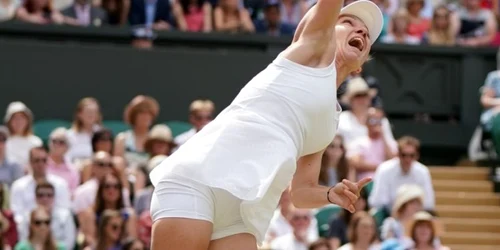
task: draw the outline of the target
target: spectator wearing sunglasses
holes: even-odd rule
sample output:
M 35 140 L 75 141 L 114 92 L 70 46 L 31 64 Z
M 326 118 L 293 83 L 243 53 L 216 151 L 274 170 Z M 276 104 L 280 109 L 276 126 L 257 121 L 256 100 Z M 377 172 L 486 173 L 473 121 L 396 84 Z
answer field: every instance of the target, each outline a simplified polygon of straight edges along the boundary
M 60 177 L 66 181 L 72 194 L 80 182 L 80 177 L 79 173 L 72 163 L 70 163 L 65 156 L 68 151 L 69 147 L 69 142 L 67 136 L 68 133 L 66 128 L 60 127 L 53 130 L 49 136 L 49 154 L 47 166 L 47 172 Z
M 347 153 L 347 157 L 350 165 L 356 170 L 357 180 L 367 177 L 372 177 L 374 174 L 378 166 L 385 161 L 391 159 L 397 155 L 397 142 L 390 136 L 384 136 L 384 131 L 382 128 L 382 123 L 385 116 L 381 109 L 373 108 L 369 108 L 366 125 L 368 133 L 357 139 L 348 146 Z
M 16 217 L 21 216 L 21 217 L 30 212 L 36 207 L 36 199 L 35 195 L 36 185 L 38 181 L 45 180 L 52 184 L 55 190 L 54 205 L 57 207 L 66 208 L 70 208 L 70 195 L 68 186 L 65 180 L 55 175 L 49 174 L 47 171 L 48 153 L 44 147 L 35 147 L 29 151 L 29 160 L 31 168 L 30 173 L 15 181 L 12 185 L 10 201 L 11 201 L 11 207 Z
M 51 218 L 50 213 L 45 208 L 39 207 L 30 212 L 29 234 L 28 239 L 21 241 L 16 245 L 15 250 L 30 250 L 34 249 L 55 250 L 67 250 L 62 243 L 57 243 L 53 236 L 50 228 L 51 222 Z
M 43 180 L 39 182 L 38 181 L 35 192 L 37 206 L 44 208 L 49 212 L 51 219 L 50 227 L 51 233 L 54 238 L 58 243 L 62 243 L 66 249 L 74 249 L 76 234 L 76 229 L 72 214 L 70 210 L 66 208 L 62 208 L 54 207 L 54 202 L 55 190 L 53 184 Z M 20 240 L 28 240 L 30 225 L 30 214 L 26 214 L 23 218 L 23 220 L 18 222 L 18 227 Z
M 271 243 L 271 248 L 274 249 L 301 250 L 305 250 L 308 248 L 309 244 L 317 240 L 319 238 L 311 238 L 308 231 L 311 224 L 313 218 L 311 210 L 307 209 L 300 209 L 296 208 L 291 205 L 291 211 L 287 219 L 292 227 L 292 232 L 279 237 L 275 239 Z
M 396 199 L 396 192 L 398 188 L 406 184 L 415 184 L 421 187 L 424 191 L 424 208 L 428 210 L 433 210 L 435 205 L 435 197 L 429 170 L 426 166 L 418 162 L 419 156 L 420 143 L 418 139 L 408 136 L 403 136 L 398 141 L 398 157 L 394 158 L 383 163 L 377 168 L 373 181 L 373 189 L 370 195 L 369 200 L 370 206 L 379 209 L 384 209 L 390 211 Z
M 182 145 L 199 131 L 206 125 L 213 120 L 215 111 L 215 107 L 214 103 L 210 100 L 206 99 L 199 99 L 192 102 L 189 109 L 189 121 L 193 127 L 193 128 L 175 137 L 174 142 L 178 147 Z
M 23 168 L 19 165 L 7 159 L 6 154 L 6 142 L 9 136 L 9 130 L 4 126 L 0 126 L 0 182 L 5 183 L 9 186 L 17 179 L 23 176 Z
M 122 216 L 119 211 L 113 210 L 105 210 L 102 215 L 99 221 L 97 232 L 97 239 L 96 243 L 92 245 L 85 248 L 84 250 L 119 250 L 124 249 L 120 243 L 122 235 L 124 224 Z

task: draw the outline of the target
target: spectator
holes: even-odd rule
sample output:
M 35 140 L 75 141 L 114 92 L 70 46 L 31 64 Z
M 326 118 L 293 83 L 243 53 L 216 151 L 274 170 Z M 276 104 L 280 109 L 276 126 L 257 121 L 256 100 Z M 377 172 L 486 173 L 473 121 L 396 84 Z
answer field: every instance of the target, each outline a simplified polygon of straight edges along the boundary
M 193 128 L 175 137 L 174 141 L 177 146 L 181 146 L 183 144 L 193 136 L 204 127 L 208 123 L 213 120 L 215 111 L 215 106 L 213 102 L 209 100 L 203 100 L 199 99 L 192 102 L 189 109 L 189 121 L 193 127 Z
M 348 145 L 357 139 L 368 136 L 368 130 L 366 126 L 368 116 L 368 112 L 371 105 L 371 98 L 376 95 L 373 90 L 369 88 L 365 80 L 360 77 L 356 77 L 349 80 L 346 89 L 345 98 L 348 102 L 351 110 L 342 112 L 339 117 L 339 122 L 338 133 L 344 138 L 344 145 Z M 389 139 L 394 139 L 389 122 L 387 118 L 382 118 L 382 125 L 383 135 Z
M 6 155 L 8 159 L 24 168 L 28 164 L 29 152 L 32 148 L 43 145 L 41 139 L 33 134 L 32 128 L 33 124 L 33 115 L 30 109 L 22 102 L 11 102 L 7 108 L 4 121 L 9 131 L 10 135 L 7 140 L 5 145 L 6 149 Z
M 111 210 L 105 210 L 99 220 L 97 235 L 97 241 L 95 245 L 91 247 L 87 247 L 83 250 L 94 250 L 92 249 L 101 250 L 121 250 L 122 248 L 120 243 L 121 237 L 123 230 L 124 225 L 122 217 L 119 211 Z
M 378 249 L 377 238 L 377 233 L 375 221 L 367 212 L 363 211 L 359 211 L 354 214 L 347 231 L 349 241 L 350 242 L 337 249 L 340 250 L 373 250 Z
M 322 238 L 320 238 L 320 239 L 310 244 L 308 250 L 332 250 L 332 249 L 329 244 L 329 243 L 326 239 Z
M 264 20 L 255 20 L 254 23 L 256 30 L 256 32 L 273 36 L 279 36 L 283 35 L 287 36 L 291 36 L 294 34 L 296 26 L 291 24 L 285 23 L 281 21 L 281 17 L 280 10 L 281 12 L 280 3 L 278 0 L 267 0 L 264 9 Z
M 23 168 L 19 165 L 7 159 L 6 154 L 6 142 L 9 136 L 9 130 L 4 126 L 0 126 L 0 183 L 6 183 L 10 187 L 12 183 L 23 175 Z
M 37 206 L 43 208 L 49 212 L 51 218 L 50 225 L 51 234 L 58 243 L 62 243 L 66 249 L 74 249 L 76 234 L 76 229 L 72 213 L 69 209 L 55 207 L 54 200 L 55 190 L 53 185 L 46 181 L 41 181 L 37 183 L 35 193 Z M 28 213 L 23 216 L 22 220 L 18 222 L 20 240 L 28 240 L 30 225 L 30 214 Z
M 13 212 L 9 208 L 9 201 L 8 188 L 6 184 L 0 184 L 0 246 L 8 246 L 12 248 L 14 247 L 18 240 L 18 235 L 17 226 L 15 221 Z
M 368 135 L 360 138 L 356 140 L 348 146 L 347 154 L 350 166 L 356 170 L 357 180 L 360 180 L 366 177 L 372 177 L 379 164 L 396 156 L 397 152 L 397 144 L 395 140 L 388 136 L 384 136 L 382 126 L 382 122 L 385 117 L 382 110 L 374 108 L 370 108 L 368 112 L 368 116 L 366 125 L 368 129 Z
M 146 248 L 145 246 L 140 240 L 132 238 L 132 239 L 127 240 L 123 245 L 122 249 L 125 250 L 146 250 Z
M 10 20 L 14 18 L 16 10 L 19 4 L 17 0 L 0 0 L 0 22 Z
M 180 10 L 178 15 L 176 15 L 176 21 L 178 25 L 179 30 L 183 31 L 198 32 L 212 32 L 212 6 L 208 0 L 180 0 L 175 3 L 176 7 Z
M 281 3 L 280 9 L 281 17 L 281 22 L 289 25 L 296 26 L 297 26 L 302 18 L 305 14 L 309 8 L 306 1 L 304 0 L 282 0 Z
M 64 16 L 57 10 L 53 8 L 51 0 L 27 0 L 16 10 L 16 18 L 21 21 L 30 23 L 43 25 L 48 24 L 64 24 L 65 20 Z
M 485 81 L 481 91 L 482 91 L 480 101 L 482 105 L 485 110 L 480 117 L 480 121 L 482 125 L 485 130 L 491 132 L 493 141 L 496 151 L 497 155 L 500 155 L 500 116 L 498 115 L 500 112 L 500 70 L 496 70 L 489 73 L 488 74 Z M 497 54 L 498 60 L 500 63 L 500 49 Z
M 383 241 L 394 239 L 401 248 L 408 249 L 412 243 L 405 238 L 405 226 L 411 219 L 414 215 L 416 213 L 423 210 L 424 192 L 418 185 L 409 184 L 398 187 L 396 199 L 391 212 L 391 217 L 384 219 L 381 229 L 381 237 Z
M 79 172 L 75 169 L 73 165 L 69 163 L 65 157 L 68 147 L 67 130 L 62 127 L 54 129 L 49 137 L 49 154 L 47 166 L 47 172 L 56 176 L 58 176 L 66 181 L 72 194 L 80 183 L 80 179 Z
M 108 20 L 107 19 L 107 15 L 106 11 L 101 8 L 96 6 L 92 6 L 91 1 L 89 0 L 75 0 L 75 2 L 70 6 L 66 8 L 62 11 L 62 14 L 67 17 L 75 19 L 76 23 L 81 26 L 94 26 L 98 27 L 104 25 L 102 24 L 107 24 Z
M 65 180 L 57 176 L 48 173 L 47 168 L 48 154 L 44 147 L 37 147 L 32 149 L 29 154 L 31 169 L 31 173 L 20 178 L 13 183 L 11 193 L 11 206 L 16 216 L 23 216 L 33 210 L 36 206 L 36 200 L 35 195 L 36 183 L 39 181 L 46 180 L 54 186 L 55 192 L 55 206 L 63 208 L 70 208 L 70 197 L 68 185 Z
M 452 14 L 446 6 L 440 6 L 435 9 L 430 29 L 424 38 L 425 41 L 431 45 L 450 46 L 455 45 L 455 41 L 456 27 L 459 23 L 454 23 L 455 19 L 456 18 L 452 18 Z
M 135 192 L 137 195 L 135 198 L 134 207 L 137 213 L 140 214 L 144 211 L 148 210 L 149 212 L 149 208 L 151 201 L 153 187 L 149 178 L 149 174 L 151 170 L 162 162 L 162 161 L 168 157 L 165 155 L 157 155 L 149 160 L 148 164 L 144 165 L 137 169 L 135 185 Z
M 346 152 L 342 137 L 340 135 L 336 135 L 333 141 L 328 146 L 324 152 L 322 157 L 321 164 L 321 168 L 319 176 L 319 184 L 327 186 L 333 186 L 343 179 L 348 179 L 354 182 L 355 176 L 355 172 L 350 168 L 346 159 Z
M 377 168 L 373 181 L 373 190 L 369 198 L 369 202 L 370 206 L 380 209 L 386 209 L 392 207 L 396 198 L 398 188 L 405 184 L 415 184 L 420 186 L 424 191 L 424 207 L 429 210 L 433 210 L 435 205 L 434 194 L 430 173 L 426 166 L 418 162 L 420 145 L 418 139 L 408 136 L 404 136 L 398 140 L 398 148 L 399 154 L 398 158 L 391 159 L 383 163 Z
M 173 28 L 172 19 L 173 21 L 173 16 L 171 4 L 169 0 L 131 0 L 131 5 L 130 12 L 128 17 L 130 25 L 139 26 L 143 26 L 157 30 L 168 30 Z
M 340 246 L 344 245 L 348 243 L 348 226 L 353 218 L 353 214 L 346 210 L 342 210 L 329 224 L 328 238 L 331 245 L 333 249 L 337 249 Z M 356 211 L 368 211 L 369 209 L 368 203 L 367 201 L 368 197 L 368 193 L 365 188 L 360 191 L 360 197 L 355 204 Z
M 145 142 L 144 149 L 148 154 L 150 158 L 159 155 L 170 155 L 172 148 L 174 147 L 171 129 L 167 125 L 161 124 L 157 124 L 151 129 Z
M 127 24 L 127 20 L 129 13 L 130 8 L 131 10 L 131 0 L 102 0 L 102 4 L 101 7 L 107 12 L 108 22 L 109 24 L 114 25 L 118 25 L 122 26 L 126 24 Z M 143 11 L 145 11 L 144 8 Z
M 72 126 L 69 130 L 67 136 L 70 147 L 67 156 L 71 163 L 75 164 L 92 157 L 92 149 L 91 140 L 93 133 L 101 127 L 101 116 L 99 105 L 96 99 L 87 96 L 79 101 L 75 111 Z
M 429 30 L 431 24 L 430 20 L 422 16 L 422 11 L 425 4 L 424 0 L 406 0 L 406 7 L 408 14 L 409 19 L 408 28 L 408 34 L 417 38 L 421 39 L 425 33 Z
M 252 33 L 256 30 L 251 20 L 249 12 L 244 8 L 239 5 L 238 0 L 220 0 L 219 5 L 215 8 L 214 13 L 214 27 L 216 31 L 235 33 L 238 32 Z
M 299 209 L 292 206 L 287 218 L 289 222 L 292 227 L 292 231 L 273 240 L 271 244 L 272 249 L 302 250 L 307 250 L 309 244 L 317 240 L 319 238 L 309 238 L 309 228 L 311 224 L 312 217 L 312 211 L 308 209 Z
M 33 210 L 30 214 L 30 218 L 29 233 L 28 240 L 24 240 L 20 242 L 15 246 L 15 250 L 23 250 L 42 249 L 47 250 L 49 249 L 66 250 L 66 249 L 62 243 L 57 243 L 53 237 L 50 229 L 51 219 L 50 213 L 45 209 L 40 207 Z
M 147 138 L 150 126 L 152 125 L 154 120 L 159 115 L 159 104 L 153 97 L 138 95 L 127 105 L 125 112 L 125 121 L 131 125 L 132 129 L 121 133 L 115 138 L 114 155 L 124 157 L 129 165 L 133 167 L 140 163 L 146 163 L 149 157 L 145 152 L 144 149 L 145 142 Z
M 397 44 L 403 44 L 416 45 L 420 43 L 419 37 L 413 36 L 407 33 L 409 26 L 409 17 L 407 11 L 403 9 L 400 9 L 392 16 L 391 23 L 389 27 L 389 33 L 380 40 L 384 43 Z
M 450 248 L 440 244 L 436 244 L 441 230 L 438 225 L 435 218 L 427 212 L 422 211 L 415 214 L 410 222 L 407 233 L 414 243 L 413 249 L 418 250 L 424 250 L 428 249 L 439 250 L 450 250 Z
M 492 11 L 487 9 L 482 9 L 478 0 L 464 0 L 462 5 L 456 12 L 460 25 L 458 31 L 458 35 L 457 44 L 464 46 L 487 46 L 494 40 L 497 29 L 497 24 L 496 19 Z

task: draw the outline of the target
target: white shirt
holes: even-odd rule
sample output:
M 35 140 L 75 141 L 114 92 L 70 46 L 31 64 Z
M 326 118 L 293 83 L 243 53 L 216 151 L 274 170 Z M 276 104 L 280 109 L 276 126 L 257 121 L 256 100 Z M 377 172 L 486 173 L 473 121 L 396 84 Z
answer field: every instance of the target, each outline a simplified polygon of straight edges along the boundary
M 73 129 L 69 129 L 67 133 L 67 137 L 69 144 L 69 149 L 66 155 L 67 159 L 72 163 L 74 163 L 79 160 L 82 160 L 91 158 L 93 153 L 92 148 L 91 142 L 92 134 L 87 133 L 77 132 Z
M 32 175 L 26 175 L 15 181 L 12 185 L 12 188 L 10 196 L 11 208 L 14 213 L 16 217 L 24 215 L 31 212 L 36 206 L 36 195 L 35 197 L 36 182 Z M 55 175 L 47 174 L 46 177 L 47 181 L 53 185 L 55 193 L 54 202 L 54 207 L 66 208 L 70 208 L 70 197 L 69 188 L 65 180 Z
M 74 194 L 74 198 L 72 206 L 73 212 L 78 213 L 90 208 L 94 205 L 99 185 L 97 178 L 92 178 L 81 185 L 75 190 Z M 130 207 L 129 193 L 128 189 L 123 189 L 123 193 L 124 205 L 126 207 Z
M 277 208 L 271 220 L 269 228 L 266 234 L 266 239 L 268 242 L 272 234 L 274 234 L 274 237 L 277 238 L 293 232 L 293 229 L 286 218 L 281 214 L 280 208 Z M 312 217 L 310 225 L 308 229 L 308 241 L 312 242 L 318 239 L 319 237 L 317 222 L 316 218 Z
M 72 213 L 69 209 L 57 208 L 52 209 L 51 222 L 51 226 L 50 224 L 52 235 L 56 241 L 64 244 L 68 250 L 73 248 L 75 244 L 76 234 L 76 229 Z M 30 212 L 22 216 L 19 217 L 19 221 L 16 221 L 19 235 L 19 241 L 27 240 L 29 236 L 30 216 Z
M 274 250 L 307 250 L 308 248 L 308 244 L 306 243 L 299 242 L 292 233 L 287 234 L 275 239 L 271 244 L 271 248 Z
M 195 128 L 191 128 L 191 129 L 185 132 L 180 134 L 174 138 L 174 142 L 179 146 L 183 144 L 187 141 L 198 132 L 196 130 Z
M 42 140 L 38 137 L 34 135 L 29 135 L 25 137 L 19 136 L 11 136 L 7 139 L 6 144 L 6 155 L 9 160 L 18 164 L 24 168 L 28 165 L 29 161 L 29 152 L 32 148 L 37 147 L 43 145 Z
M 345 111 L 340 114 L 339 118 L 339 122 L 338 133 L 343 137 L 345 146 L 352 143 L 356 140 L 360 138 L 367 137 L 368 135 L 368 130 L 365 124 L 361 124 L 356 117 L 351 111 Z M 387 118 L 382 118 L 382 131 L 385 138 L 389 141 L 393 141 L 395 140 L 392 132 L 390 124 Z
M 399 187 L 405 184 L 415 184 L 420 186 L 424 191 L 424 207 L 427 209 L 433 209 L 435 205 L 435 197 L 430 173 L 427 167 L 416 161 L 414 161 L 408 173 L 404 174 L 401 168 L 399 158 L 394 158 L 379 165 L 373 179 L 373 189 L 369 198 L 369 203 L 371 207 L 382 208 L 382 207 L 391 208 L 396 198 L 396 194 Z
M 353 250 L 353 245 L 350 243 L 348 243 L 344 245 L 337 249 L 338 250 Z M 378 250 L 379 248 L 379 244 L 372 244 L 372 246 L 371 244 L 367 250 Z

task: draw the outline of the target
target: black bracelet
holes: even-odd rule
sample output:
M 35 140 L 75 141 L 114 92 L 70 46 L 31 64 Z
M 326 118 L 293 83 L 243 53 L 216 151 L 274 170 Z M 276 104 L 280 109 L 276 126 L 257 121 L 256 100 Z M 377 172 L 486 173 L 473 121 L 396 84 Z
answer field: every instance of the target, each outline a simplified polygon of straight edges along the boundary
M 331 201 L 329 195 L 330 191 L 335 187 L 333 186 L 329 188 L 327 192 L 327 198 L 328 202 L 332 203 L 330 204 L 335 204 L 335 203 Z

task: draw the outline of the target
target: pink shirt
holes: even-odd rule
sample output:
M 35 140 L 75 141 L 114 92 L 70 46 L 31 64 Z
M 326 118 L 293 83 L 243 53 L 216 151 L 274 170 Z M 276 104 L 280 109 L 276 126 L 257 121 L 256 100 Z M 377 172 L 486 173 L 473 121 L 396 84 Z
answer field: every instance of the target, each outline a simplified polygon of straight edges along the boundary
M 189 13 L 185 14 L 185 18 L 188 30 L 189 31 L 194 32 L 198 32 L 203 31 L 204 23 L 204 15 L 203 8 L 199 8 L 196 6 L 190 6 L 189 9 Z
M 71 193 L 78 187 L 80 180 L 80 176 L 78 170 L 72 165 L 65 161 L 64 163 L 58 164 L 57 164 L 49 157 L 47 164 L 47 172 L 49 173 L 60 177 L 66 181 L 71 192 Z
M 385 161 L 385 153 L 384 142 L 383 138 L 373 140 L 366 136 L 365 136 L 356 140 L 348 146 L 347 151 L 347 156 L 351 157 L 359 155 L 369 164 L 378 165 Z M 371 171 L 359 172 L 357 174 L 358 181 L 359 180 L 365 177 L 373 177 L 375 170 Z M 393 153 L 397 153 L 397 142 L 394 140 L 389 140 L 389 146 Z

